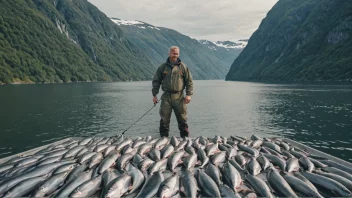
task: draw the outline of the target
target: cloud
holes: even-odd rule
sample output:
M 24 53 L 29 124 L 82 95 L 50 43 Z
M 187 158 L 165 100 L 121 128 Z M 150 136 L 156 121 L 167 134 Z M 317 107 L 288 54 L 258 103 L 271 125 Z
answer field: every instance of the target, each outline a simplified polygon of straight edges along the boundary
M 245 39 L 250 37 L 254 31 L 258 28 L 260 23 L 267 13 L 278 0 L 191 0 L 166 1 L 164 0 L 88 0 L 96 6 L 108 16 L 128 20 L 139 20 L 157 26 L 169 28 L 196 39 L 221 40 L 232 40 Z

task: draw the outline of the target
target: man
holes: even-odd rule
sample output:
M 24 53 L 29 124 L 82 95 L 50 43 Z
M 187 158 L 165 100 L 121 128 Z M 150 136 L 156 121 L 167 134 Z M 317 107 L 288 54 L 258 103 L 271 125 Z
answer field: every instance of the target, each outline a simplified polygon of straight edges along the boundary
M 157 95 L 159 92 L 160 84 L 164 92 L 161 97 L 161 104 L 159 113 L 161 117 L 160 124 L 160 128 L 159 128 L 161 137 L 165 136 L 168 137 L 170 129 L 170 120 L 172 111 L 173 109 L 177 119 L 181 137 L 189 137 L 189 132 L 187 122 L 187 107 L 186 105 L 190 103 L 193 92 L 193 80 L 190 72 L 188 68 L 179 58 L 179 47 L 175 46 L 172 46 L 169 51 L 169 56 L 166 62 L 161 65 L 154 76 L 152 83 L 153 89 L 152 88 L 153 100 L 155 105 L 158 101 Z M 186 97 L 184 94 L 184 89 L 186 89 Z

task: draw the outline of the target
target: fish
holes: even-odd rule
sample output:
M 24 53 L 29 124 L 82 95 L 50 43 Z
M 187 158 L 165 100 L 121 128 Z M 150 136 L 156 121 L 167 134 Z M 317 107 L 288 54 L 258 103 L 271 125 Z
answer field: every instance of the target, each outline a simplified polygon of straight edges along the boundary
M 142 188 L 135 198 L 150 198 L 156 195 L 161 184 L 164 180 L 163 173 L 162 175 L 161 171 L 156 171 L 158 172 L 155 172 L 147 179 Z
M 194 167 L 197 162 L 197 154 L 194 153 L 190 155 L 183 160 L 183 164 L 185 168 L 190 169 Z
M 87 181 L 78 186 L 69 196 L 70 197 L 90 197 L 96 193 L 100 188 L 102 181 L 102 175 L 100 175 Z
M 218 167 L 210 163 L 205 167 L 205 173 L 211 177 L 218 186 L 220 186 L 220 172 L 218 168 L 216 168 Z
M 257 149 L 251 148 L 251 147 L 239 144 L 237 145 L 239 149 L 248 153 L 254 156 L 255 157 L 257 157 L 259 155 L 259 151 Z
M 198 159 L 201 161 L 201 165 L 200 168 L 202 168 L 207 164 L 209 163 L 209 158 L 206 154 L 203 149 L 199 149 L 197 152 Z
M 247 173 L 244 177 L 244 180 L 249 183 L 252 188 L 258 193 L 260 197 L 263 197 L 274 198 L 274 197 L 269 187 L 260 177 L 252 175 Z
M 72 161 L 66 161 L 62 162 L 58 162 L 50 164 L 39 166 L 32 170 L 27 172 L 11 178 L 5 181 L 0 184 L 0 194 L 3 194 L 11 188 L 22 181 L 29 178 L 37 177 L 45 175 L 49 173 L 59 166 L 60 166 L 67 163 L 72 163 Z
M 213 144 L 209 145 L 206 147 L 206 153 L 208 157 L 213 155 L 218 152 L 219 152 L 218 145 L 218 143 Z
M 19 183 L 6 192 L 3 197 L 7 197 L 5 198 L 12 197 L 22 197 L 27 194 L 31 192 L 36 186 L 47 179 L 48 175 L 46 175 L 44 176 L 29 178 L 24 180 Z
M 168 158 L 167 164 L 169 169 L 170 169 L 173 173 L 175 168 L 180 162 L 181 164 L 181 159 L 185 152 L 186 151 L 180 150 L 182 151 L 179 151 L 173 154 L 173 156 L 172 154 L 170 158 Z
M 84 172 L 80 172 L 77 176 L 60 188 L 60 190 L 53 196 L 56 197 L 68 197 L 73 190 L 74 190 L 83 183 L 91 179 L 93 173 L 93 169 L 89 170 L 91 171 Z
M 172 136 L 170 140 L 170 144 L 174 147 L 177 147 L 179 143 L 178 139 L 174 136 Z
M 181 185 L 180 191 L 182 191 L 185 196 L 185 197 L 189 197 L 193 198 L 197 197 L 197 192 L 199 188 L 198 187 L 197 182 L 194 176 L 190 171 L 186 169 L 182 169 L 181 171 L 180 180 L 180 187 Z
M 139 163 L 138 168 L 143 172 L 145 172 L 151 165 L 155 163 L 154 161 L 146 157 L 144 160 Z
M 280 146 L 272 142 L 265 142 L 267 141 L 263 142 L 263 145 L 280 153 L 281 153 L 281 150 Z
M 306 171 L 311 172 L 313 171 L 315 167 L 313 163 L 307 158 L 309 157 L 303 157 L 299 159 L 299 162 Z
M 236 188 L 239 187 L 242 180 L 241 176 L 237 169 L 228 161 L 227 161 L 220 170 L 221 170 L 222 175 L 224 183 L 230 187 L 233 191 L 236 191 Z
M 99 164 L 100 164 L 103 159 L 103 155 L 101 153 L 97 153 L 91 157 L 88 163 L 88 166 L 90 169 L 95 166 Z
M 127 164 L 126 168 L 127 172 L 127 174 L 131 176 L 132 178 L 132 186 L 131 184 L 130 189 L 131 189 L 128 194 L 130 194 L 136 192 L 144 184 L 145 180 L 145 178 L 142 172 L 138 169 L 132 165 L 131 164 Z
M 236 192 L 235 192 L 232 190 L 226 185 L 221 185 L 219 188 L 221 196 L 222 197 L 240 198 L 242 197 Z
M 218 187 L 214 180 L 205 173 L 203 171 L 197 170 L 196 178 L 199 186 L 202 189 L 201 194 L 207 197 L 221 197 L 221 195 Z
M 275 165 L 279 167 L 282 171 L 285 171 L 286 169 L 286 161 L 283 159 L 277 156 L 270 154 L 262 153 L 263 156 L 269 159 L 269 161 L 270 161 Z
M 320 175 L 312 173 L 306 172 L 302 172 L 301 174 L 316 186 L 319 187 L 323 188 L 330 191 L 332 193 L 336 196 L 339 196 L 348 197 L 352 196 L 351 192 L 344 186 L 340 183 L 330 178 Z
M 257 160 L 260 164 L 262 168 L 262 170 L 267 170 L 265 169 L 269 168 L 271 163 L 270 162 L 267 158 L 262 155 L 260 155 L 257 159 Z
M 60 173 L 57 174 L 52 176 L 46 180 L 37 187 L 36 188 L 31 196 L 34 197 L 43 197 L 51 195 L 54 191 L 58 189 L 64 182 L 69 173 L 69 171 Z
M 148 156 L 148 157 L 154 161 L 157 161 L 161 159 L 161 153 L 159 149 L 153 148 L 153 149 L 149 151 Z
M 134 154 L 128 153 L 126 154 L 125 154 L 118 158 L 116 162 L 117 169 L 120 171 L 123 171 L 127 163 L 133 158 Z
M 287 167 L 286 165 L 286 171 L 289 172 L 295 172 L 299 170 L 300 169 L 299 160 L 296 158 L 291 158 L 287 160 L 286 163 Z
M 258 175 L 261 171 L 262 170 L 261 166 L 258 161 L 254 158 L 250 158 L 252 159 L 247 163 L 247 170 L 248 170 L 250 174 L 254 175 Z
M 111 167 L 115 165 L 115 161 L 118 159 L 119 155 L 115 153 L 111 153 L 113 154 L 109 154 L 106 158 L 103 159 L 98 168 L 98 173 L 101 174 L 106 170 Z
M 222 152 L 217 153 L 212 156 L 211 157 L 211 161 L 214 165 L 218 165 L 219 163 L 223 163 L 226 159 L 226 152 L 222 151 Z
M 341 176 L 352 181 L 352 175 L 344 171 L 334 167 L 324 167 L 326 168 L 322 168 L 322 170 L 329 173 L 333 173 Z
M 332 179 L 340 183 L 344 186 L 350 191 L 352 192 L 352 181 L 349 180 L 341 176 L 331 173 L 327 173 L 317 170 L 313 172 L 316 174 L 318 174 Z
M 305 197 L 316 197 L 323 198 L 323 196 L 319 194 L 319 193 L 315 188 L 313 189 L 306 183 L 300 179 L 294 176 L 288 175 L 284 175 L 283 177 L 293 190 L 298 193 Z
M 162 171 L 166 170 L 167 166 L 168 159 L 164 158 L 166 159 L 163 159 L 159 161 L 156 162 L 148 168 L 148 173 L 151 174 L 154 172 L 158 171 Z
M 102 196 L 102 197 L 107 198 L 117 197 L 121 197 L 126 193 L 128 192 L 132 179 L 132 177 L 127 174 L 124 174 L 120 176 L 111 181 L 108 185 L 104 191 L 104 193 Z
M 77 163 L 81 164 L 81 165 L 85 163 L 90 160 L 93 156 L 97 154 L 96 152 L 88 152 L 84 154 L 77 159 Z
M 78 164 L 76 163 L 67 163 L 69 164 L 65 164 L 57 168 L 53 171 L 53 175 L 69 171 L 73 170 Z
M 169 198 L 173 196 L 174 195 L 176 195 L 179 190 L 179 181 L 180 179 L 178 174 L 174 173 L 172 176 L 166 179 L 161 183 L 157 193 L 159 197 L 164 198 Z
M 270 169 L 267 176 L 268 181 L 270 185 L 275 191 L 279 196 L 288 197 L 299 198 L 290 186 L 286 181 L 279 173 L 276 169 L 272 168 L 270 168 Z
M 166 145 L 162 150 L 160 150 L 161 157 L 160 155 L 161 159 L 168 158 L 174 151 L 174 146 L 170 144 Z

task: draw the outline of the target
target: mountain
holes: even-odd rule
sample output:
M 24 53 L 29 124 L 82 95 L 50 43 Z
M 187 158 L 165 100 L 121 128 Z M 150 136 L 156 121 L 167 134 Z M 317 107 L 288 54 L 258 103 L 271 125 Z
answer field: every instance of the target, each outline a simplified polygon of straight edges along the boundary
M 226 80 L 259 81 L 352 81 L 352 4 L 350 0 L 280 0 L 269 12 L 258 28 L 249 39 L 248 44 L 239 56 L 234 61 L 226 77 Z
M 85 0 L 1 0 L 0 5 L 0 84 L 7 83 L 39 83 L 85 81 L 109 81 L 142 80 L 151 79 L 156 69 L 155 65 L 150 62 L 143 51 L 127 39 L 120 28 L 94 6 Z
M 122 30 L 127 38 L 134 44 L 144 51 L 147 57 L 151 60 L 152 64 L 158 66 L 167 60 L 168 52 L 170 47 L 175 45 L 180 47 L 180 59 L 189 66 L 194 79 L 224 79 L 227 72 L 229 71 L 230 67 L 234 60 L 242 50 L 246 42 L 242 41 L 235 43 L 230 41 L 214 42 L 210 41 L 193 39 L 174 30 L 162 27 L 157 27 L 141 21 L 129 21 L 117 18 L 111 18 L 111 20 L 117 24 Z
M 216 41 L 202 40 L 198 40 L 200 43 L 206 46 L 213 51 L 216 55 L 218 57 L 223 60 L 227 63 L 228 70 L 236 57 L 240 54 L 247 44 L 249 40 L 240 40 L 235 42 L 231 41 Z

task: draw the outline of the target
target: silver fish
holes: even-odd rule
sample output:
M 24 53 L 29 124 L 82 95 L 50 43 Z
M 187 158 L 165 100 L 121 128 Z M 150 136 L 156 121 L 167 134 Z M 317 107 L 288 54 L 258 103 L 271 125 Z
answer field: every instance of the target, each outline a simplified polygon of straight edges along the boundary
M 326 189 L 333 193 L 334 195 L 339 196 L 349 197 L 352 196 L 351 192 L 344 186 L 340 183 L 330 178 L 312 173 L 306 172 L 302 172 L 302 175 L 318 187 L 321 187 Z
M 286 163 L 287 164 L 286 169 L 287 172 L 295 172 L 299 170 L 300 168 L 299 162 L 297 158 L 291 158 L 287 160 Z
M 100 175 L 96 177 L 89 180 L 85 182 L 80 185 L 74 190 L 72 192 L 69 196 L 70 197 L 90 197 L 96 193 L 100 188 L 102 181 L 102 175 Z
M 218 186 L 220 186 L 220 172 L 218 168 L 214 165 L 210 163 L 206 166 L 205 171 L 205 173 L 211 177 Z
M 228 185 L 232 190 L 236 191 L 236 189 L 239 185 L 240 187 L 241 180 L 242 182 L 241 176 L 237 169 L 228 161 L 223 165 L 221 171 L 223 178 L 224 183 Z
M 91 179 L 93 171 L 93 169 L 88 172 L 82 172 L 80 173 L 74 178 L 69 182 L 68 182 L 63 186 L 60 189 L 54 196 L 55 197 L 68 197 L 72 191 L 82 184 L 83 183 Z
M 212 178 L 211 178 L 206 174 L 203 171 L 197 170 L 197 180 L 198 184 L 202 190 L 201 192 L 204 196 L 211 197 L 221 197 L 220 192 L 217 185 Z
M 299 159 L 299 162 L 304 168 L 305 169 L 309 172 L 312 172 L 313 171 L 315 167 L 313 163 L 306 157 L 303 157 Z
M 180 181 L 180 185 L 182 188 L 182 192 L 184 193 L 185 197 L 190 197 L 194 198 L 197 197 L 197 191 L 198 187 L 197 186 L 197 182 L 195 178 L 192 173 L 188 170 L 182 170 L 181 172 Z
M 222 151 L 222 152 L 217 153 L 212 156 L 211 157 L 211 161 L 214 165 L 218 165 L 219 163 L 223 163 L 225 161 L 226 157 L 226 152 Z
M 313 189 L 303 181 L 298 178 L 297 178 L 293 176 L 288 175 L 284 175 L 283 177 L 286 181 L 291 187 L 292 189 L 301 194 L 305 197 L 317 197 L 322 198 L 323 196 L 319 194 L 316 190 Z
M 262 169 L 258 161 L 254 158 L 252 158 L 247 164 L 247 170 L 248 170 L 250 174 L 254 175 L 258 175 L 261 171 Z
M 30 196 L 35 197 L 42 197 L 50 195 L 62 185 L 67 177 L 69 172 L 63 172 L 52 176 L 44 182 L 37 187 L 34 191 L 34 193 Z
M 111 181 L 104 192 L 107 193 L 102 196 L 102 197 L 107 198 L 118 197 L 122 197 L 129 189 L 131 182 L 131 176 L 124 174 Z
M 145 178 L 142 172 L 141 171 L 130 164 L 129 163 L 126 167 L 127 172 L 132 178 L 132 184 L 130 188 L 131 189 L 129 193 L 127 194 L 130 194 L 136 192 L 144 184 Z
M 200 168 L 202 168 L 207 164 L 209 163 L 209 159 L 207 155 L 206 154 L 203 149 L 199 149 L 197 152 L 199 160 L 201 161 L 201 165 Z
M 160 185 L 158 192 L 159 197 L 164 198 L 169 198 L 176 194 L 179 190 L 179 180 L 180 180 L 178 175 L 176 174 L 175 174 L 170 177 L 164 180 Z
M 270 168 L 268 175 L 267 174 L 268 181 L 270 185 L 275 191 L 279 196 L 290 197 L 298 198 L 298 197 L 287 182 L 286 181 L 278 172 L 278 171 L 272 168 L 271 170 Z
M 47 177 L 47 174 L 46 176 L 36 177 L 27 179 L 22 181 L 9 190 L 3 197 L 21 197 L 27 194 L 33 190 L 39 184 L 44 181 Z
M 169 168 L 173 173 L 175 168 L 180 162 L 181 164 L 181 159 L 185 152 L 182 150 L 180 151 L 179 151 L 175 153 L 168 159 L 167 164 Z
M 226 185 L 221 185 L 219 189 L 221 194 L 221 197 L 226 197 L 237 198 L 241 198 L 241 196 L 236 192 L 235 192 L 232 190 Z
M 260 177 L 251 175 L 252 174 L 246 174 L 244 178 L 246 178 L 245 179 L 255 191 L 256 192 L 258 193 L 260 197 L 263 197 L 274 198 L 274 197 L 271 192 L 269 187 Z
M 168 158 L 174 151 L 174 146 L 173 146 L 170 144 L 167 145 L 160 151 L 161 155 L 161 159 L 166 158 Z
M 158 190 L 160 186 L 160 185 L 164 180 L 163 173 L 162 175 L 161 171 L 157 171 L 159 172 L 154 172 L 151 176 L 151 177 L 147 179 L 147 180 L 140 191 L 136 197 L 137 198 L 150 198 L 157 194 Z
M 98 173 L 101 174 L 106 170 L 111 167 L 115 165 L 115 161 L 118 159 L 119 155 L 114 153 L 109 155 L 104 159 L 103 159 L 98 168 Z

